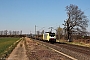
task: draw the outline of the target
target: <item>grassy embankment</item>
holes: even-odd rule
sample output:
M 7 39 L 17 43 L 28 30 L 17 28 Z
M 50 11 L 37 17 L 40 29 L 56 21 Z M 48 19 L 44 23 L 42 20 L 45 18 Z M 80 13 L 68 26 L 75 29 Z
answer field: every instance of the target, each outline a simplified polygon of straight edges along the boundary
M 57 42 L 65 43 L 70 44 L 81 46 L 88 47 L 90 48 L 90 43 L 78 42 L 68 42 L 65 40 L 60 39 L 62 40 L 57 40 Z
M 15 47 L 20 40 L 18 39 L 20 38 L 16 38 L 12 37 L 13 38 L 9 37 L 1 37 L 0 40 L 0 58 L 6 58 L 11 52 Z

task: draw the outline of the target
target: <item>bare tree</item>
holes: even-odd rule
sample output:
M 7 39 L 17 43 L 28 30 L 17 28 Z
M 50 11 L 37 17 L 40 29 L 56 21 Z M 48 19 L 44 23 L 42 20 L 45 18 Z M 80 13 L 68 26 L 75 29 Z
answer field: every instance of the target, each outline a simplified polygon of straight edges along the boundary
M 9 35 L 13 34 L 11 33 L 13 32 L 9 31 Z
M 16 35 L 16 32 L 18 31 L 13 31 L 13 35 Z
M 17 31 L 17 35 L 19 35 L 19 31 Z
M 17 31 L 13 31 L 15 32 L 15 35 L 17 35 Z
M 4 35 L 7 35 L 8 31 L 6 29 L 4 32 Z
M 3 31 L 0 31 L 0 35 L 3 35 Z
M 56 33 L 57 35 L 59 40 L 60 40 L 63 32 L 61 27 L 60 26 L 56 29 Z
M 62 24 L 65 26 L 67 33 L 69 42 L 70 41 L 72 41 L 71 38 L 73 32 L 77 32 L 81 33 L 86 31 L 86 27 L 88 27 L 88 22 L 90 21 L 86 18 L 88 17 L 83 14 L 85 13 L 81 11 L 78 7 L 78 6 L 71 4 L 69 5 L 71 6 L 66 6 L 66 9 L 68 18 L 65 22 L 64 20 L 65 24 Z

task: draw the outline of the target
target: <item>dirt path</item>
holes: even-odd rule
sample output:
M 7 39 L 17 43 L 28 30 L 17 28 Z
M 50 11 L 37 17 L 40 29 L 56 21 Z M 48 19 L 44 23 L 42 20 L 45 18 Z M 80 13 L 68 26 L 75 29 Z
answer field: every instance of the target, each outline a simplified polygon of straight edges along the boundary
M 24 41 L 20 41 L 17 46 L 16 48 L 15 46 L 15 48 L 10 55 L 6 60 L 29 60 L 27 57 L 25 48 Z
M 70 60 L 65 58 L 67 57 L 65 57 L 50 49 L 42 45 L 42 43 L 36 41 L 28 38 L 26 38 L 26 48 L 27 52 L 26 53 L 29 59 L 30 60 Z

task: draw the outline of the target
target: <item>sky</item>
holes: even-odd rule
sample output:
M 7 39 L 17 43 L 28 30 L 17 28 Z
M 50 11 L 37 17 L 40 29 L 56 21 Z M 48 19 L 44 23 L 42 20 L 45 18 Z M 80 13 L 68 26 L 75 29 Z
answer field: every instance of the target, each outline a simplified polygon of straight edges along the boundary
M 0 31 L 3 30 L 9 30 L 7 31 L 11 30 L 14 31 L 12 30 L 21 31 L 22 29 L 22 32 L 28 34 L 26 33 L 30 33 L 30 30 L 34 35 L 35 31 L 35 24 L 36 26 L 36 30 L 42 31 L 44 29 L 45 31 L 49 31 L 51 30 L 47 28 L 52 27 L 55 29 L 60 26 L 62 29 L 63 27 L 63 25 L 61 25 L 65 22 L 63 21 L 66 20 L 68 18 L 66 12 L 65 7 L 70 5 L 71 4 L 77 5 L 79 8 L 80 9 L 83 11 L 84 11 L 85 15 L 88 16 L 89 21 L 90 19 L 90 0 L 0 0 Z M 90 33 L 90 22 L 87 24 L 89 24 L 87 29 Z

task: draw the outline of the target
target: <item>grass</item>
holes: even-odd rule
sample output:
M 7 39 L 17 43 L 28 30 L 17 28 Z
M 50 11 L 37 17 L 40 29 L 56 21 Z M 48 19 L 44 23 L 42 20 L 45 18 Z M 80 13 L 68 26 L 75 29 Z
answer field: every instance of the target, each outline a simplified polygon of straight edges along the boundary
M 90 43 L 86 44 L 83 42 L 68 42 L 64 40 L 57 40 L 58 42 L 70 44 L 81 46 L 88 47 L 90 48 Z
M 88 47 L 90 48 L 90 43 L 87 44 L 83 42 L 67 42 L 68 44 L 72 44 L 81 46 Z
M 12 37 L 14 38 L 8 37 L 1 37 L 0 40 L 0 56 L 4 54 L 5 50 L 6 52 L 8 48 L 12 45 L 14 45 L 12 44 L 18 40 L 20 39 L 18 38 L 16 38 Z

